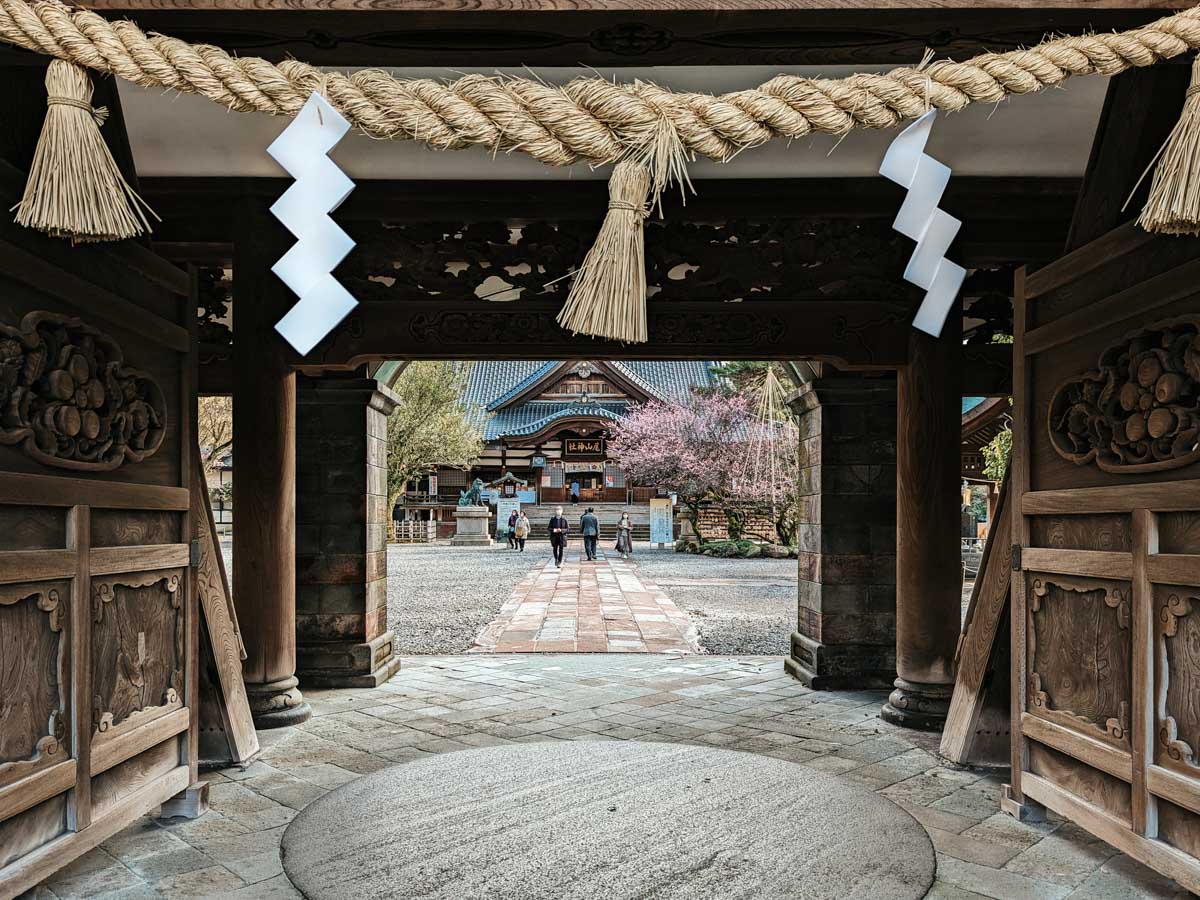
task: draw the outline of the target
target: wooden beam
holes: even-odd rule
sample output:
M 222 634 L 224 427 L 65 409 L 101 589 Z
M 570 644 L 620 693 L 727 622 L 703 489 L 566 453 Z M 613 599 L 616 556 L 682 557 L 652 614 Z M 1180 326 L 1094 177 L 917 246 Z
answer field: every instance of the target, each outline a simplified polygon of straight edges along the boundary
M 1189 69 L 1178 66 L 1156 66 L 1131 70 L 1111 78 L 1065 248 L 1069 253 L 1120 225 L 1137 217 L 1148 195 L 1150 178 L 1145 178 L 1127 205 L 1125 200 L 1179 118 L 1189 78 Z
M 435 300 L 362 302 L 330 336 L 305 358 L 292 353 L 289 362 L 310 375 L 325 370 L 351 370 L 373 359 L 525 359 L 534 351 L 544 358 L 687 359 L 764 359 L 809 358 L 834 361 L 842 368 L 894 368 L 905 361 L 911 312 L 905 304 L 882 301 L 845 301 L 649 302 L 648 307 L 649 340 L 644 344 L 627 344 L 572 335 L 556 322 L 560 301 L 541 299 L 505 303 Z
M 1007 50 L 1039 43 L 1046 34 L 1128 29 L 1188 6 L 1190 0 L 1057 0 L 1050 10 L 1023 0 L 939 0 L 656 0 L 422 0 L 119 0 L 86 0 L 82 5 L 118 16 L 131 15 L 145 29 L 200 43 L 214 43 L 240 55 L 259 55 L 278 61 L 292 56 L 318 65 L 380 65 L 443 66 L 710 65 L 733 64 L 786 65 L 848 64 L 913 65 L 927 46 L 946 58 L 964 59 L 988 50 Z

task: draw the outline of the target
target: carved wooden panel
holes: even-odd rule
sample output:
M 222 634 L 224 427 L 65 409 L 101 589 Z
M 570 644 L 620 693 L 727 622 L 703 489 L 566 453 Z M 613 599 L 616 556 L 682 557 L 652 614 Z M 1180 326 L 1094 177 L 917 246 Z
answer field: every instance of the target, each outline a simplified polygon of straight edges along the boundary
M 1030 519 L 1031 546 L 1058 549 L 1072 549 L 1106 551 L 1130 551 L 1132 540 L 1130 520 L 1128 515 L 1104 515 L 1037 516 Z
M 1194 775 L 1200 775 L 1200 759 L 1196 759 L 1196 751 L 1200 749 L 1200 613 L 1200 590 L 1160 585 L 1154 588 L 1154 599 L 1158 622 L 1157 659 L 1157 683 L 1155 690 L 1157 735 L 1156 758 L 1160 764 Z
M 92 579 L 93 634 L 92 639 L 93 691 L 92 725 L 98 741 L 107 740 L 155 716 L 181 706 L 184 654 L 184 617 L 181 609 L 180 570 L 162 570 Z
M 1131 622 L 1130 591 L 1125 584 L 1071 576 L 1038 574 L 1031 576 L 1029 603 L 1031 626 L 1029 633 L 1029 710 L 1036 714 L 1072 728 L 1089 731 L 1123 747 L 1128 744 L 1132 685 L 1130 626 Z
M 69 598 L 69 586 L 63 582 L 33 586 L 9 585 L 0 587 L 0 785 L 12 782 L 66 758 L 68 751 L 64 744 L 67 733 L 67 645 L 64 628 Z
M 648 297 L 660 300 L 804 299 L 905 299 L 913 296 L 900 278 L 912 247 L 883 221 L 780 219 L 753 221 L 690 222 L 675 214 L 669 221 L 646 220 L 645 242 Z M 345 226 L 358 243 L 337 274 L 359 300 L 489 297 L 498 300 L 529 299 L 535 295 L 565 297 L 569 289 L 569 278 L 595 239 L 600 215 L 594 221 L 474 222 L 352 222 Z
M 157 451 L 166 433 L 166 406 L 161 388 L 149 374 L 125 367 L 121 348 L 107 335 L 75 318 L 36 310 L 25 315 L 17 327 L 0 323 L 0 444 L 19 444 L 25 453 L 42 464 L 75 470 L 108 471 L 128 462 L 139 462 Z
M 1066 380 L 1058 386 L 1050 402 L 1046 426 L 1055 452 L 1078 465 L 1092 463 L 1105 472 L 1133 474 L 1178 468 L 1200 460 L 1200 317 L 1181 317 L 1152 325 L 1103 350 L 1097 368 Z

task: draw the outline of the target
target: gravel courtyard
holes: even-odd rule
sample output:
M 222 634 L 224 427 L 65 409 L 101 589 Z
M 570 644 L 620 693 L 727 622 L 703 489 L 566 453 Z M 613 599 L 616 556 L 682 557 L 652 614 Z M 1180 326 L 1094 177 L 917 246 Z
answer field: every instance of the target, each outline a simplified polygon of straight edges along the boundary
M 503 548 L 453 548 L 447 545 L 390 545 L 388 555 L 389 625 L 395 633 L 398 652 L 405 655 L 450 654 L 465 652 L 482 628 L 492 621 L 519 581 L 550 554 L 548 543 L 531 541 L 523 555 Z M 695 623 L 704 652 L 725 655 L 787 655 L 788 636 L 795 626 L 797 565 L 794 560 L 723 560 L 637 546 L 634 558 L 639 574 L 658 584 Z

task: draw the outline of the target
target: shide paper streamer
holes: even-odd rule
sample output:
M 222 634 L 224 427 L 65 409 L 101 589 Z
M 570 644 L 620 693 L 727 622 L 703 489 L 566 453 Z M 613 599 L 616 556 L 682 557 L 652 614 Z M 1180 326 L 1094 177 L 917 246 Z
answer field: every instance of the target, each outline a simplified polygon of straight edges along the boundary
M 327 155 L 351 127 L 349 122 L 317 92 L 312 93 L 293 121 L 268 148 L 268 153 L 296 180 L 271 208 L 271 212 L 298 240 L 271 269 L 300 299 L 276 325 L 276 330 L 303 356 L 332 331 L 357 304 L 357 300 L 330 274 L 356 244 L 330 217 L 355 187 L 354 183 Z
M 881 175 L 907 189 L 908 193 L 893 224 L 893 229 L 918 242 L 904 273 L 904 279 L 927 291 L 913 322 L 914 327 L 935 337 L 939 336 L 950 309 L 955 301 L 966 274 L 964 267 L 946 259 L 945 255 L 961 226 L 961 221 L 940 209 L 938 205 L 950 178 L 951 168 L 923 153 L 938 110 L 931 109 L 902 131 L 889 146 L 879 170 Z

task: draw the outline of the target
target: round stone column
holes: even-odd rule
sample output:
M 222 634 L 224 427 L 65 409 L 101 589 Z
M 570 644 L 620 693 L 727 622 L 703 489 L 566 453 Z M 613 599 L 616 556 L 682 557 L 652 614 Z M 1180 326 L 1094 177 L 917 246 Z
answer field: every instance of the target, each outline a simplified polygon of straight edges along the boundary
M 896 544 L 897 612 L 895 689 L 880 714 L 886 721 L 906 727 L 940 730 L 946 719 L 954 682 L 954 658 L 961 625 L 961 399 L 960 395 L 961 313 L 954 309 L 938 339 L 913 329 L 910 339 L 908 364 L 897 372 L 897 539 Z

